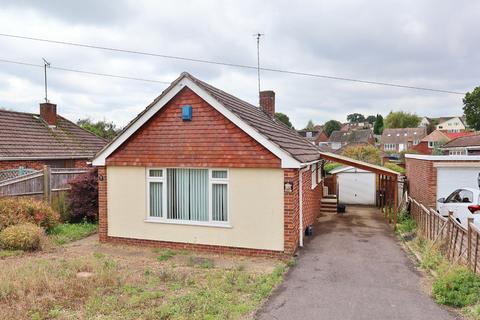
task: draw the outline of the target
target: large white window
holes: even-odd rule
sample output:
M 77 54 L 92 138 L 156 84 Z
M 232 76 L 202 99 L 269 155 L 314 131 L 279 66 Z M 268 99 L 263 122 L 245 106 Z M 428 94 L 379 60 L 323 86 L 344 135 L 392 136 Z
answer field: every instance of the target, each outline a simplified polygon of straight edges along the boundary
M 174 168 L 151 168 L 147 170 L 148 206 L 148 220 L 163 222 L 195 223 L 202 224 L 224 224 L 228 222 L 228 171 L 224 169 L 196 169 Z

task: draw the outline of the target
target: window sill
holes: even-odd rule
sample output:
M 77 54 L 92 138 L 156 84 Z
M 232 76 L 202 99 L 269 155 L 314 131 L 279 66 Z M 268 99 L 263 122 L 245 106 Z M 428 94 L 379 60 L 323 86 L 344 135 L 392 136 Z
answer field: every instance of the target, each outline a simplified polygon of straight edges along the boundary
M 193 221 L 172 220 L 158 219 L 152 219 L 146 218 L 148 219 L 144 219 L 144 222 L 150 223 L 169 224 L 178 225 L 199 226 L 208 227 L 221 228 L 225 228 L 229 229 L 233 228 L 230 224 L 226 223 L 216 223 Z

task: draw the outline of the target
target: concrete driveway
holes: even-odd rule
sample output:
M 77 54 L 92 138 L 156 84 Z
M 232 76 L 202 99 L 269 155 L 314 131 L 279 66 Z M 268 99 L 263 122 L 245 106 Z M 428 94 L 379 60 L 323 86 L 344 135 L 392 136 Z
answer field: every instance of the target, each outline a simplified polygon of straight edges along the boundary
M 287 276 L 285 281 L 278 289 L 258 314 L 257 319 L 369 319 L 430 319 L 440 320 L 447 319 L 462 319 L 437 304 L 430 298 L 426 289 L 422 287 L 422 276 L 403 250 L 390 229 L 385 223 L 381 214 L 376 208 L 360 207 L 348 207 L 345 216 L 331 214 L 320 217 L 319 222 L 315 227 L 315 236 L 306 242 L 297 264 Z

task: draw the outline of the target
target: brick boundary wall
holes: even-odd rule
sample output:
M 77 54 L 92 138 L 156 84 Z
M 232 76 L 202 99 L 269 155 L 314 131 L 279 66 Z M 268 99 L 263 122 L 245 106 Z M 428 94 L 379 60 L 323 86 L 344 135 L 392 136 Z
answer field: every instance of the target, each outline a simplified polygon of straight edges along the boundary
M 311 168 L 310 170 L 303 172 L 302 182 L 303 186 L 302 202 L 303 204 L 303 228 L 304 232 L 308 225 L 315 225 L 318 216 L 320 212 L 321 201 L 323 194 L 323 182 L 321 182 L 312 190 L 312 183 Z

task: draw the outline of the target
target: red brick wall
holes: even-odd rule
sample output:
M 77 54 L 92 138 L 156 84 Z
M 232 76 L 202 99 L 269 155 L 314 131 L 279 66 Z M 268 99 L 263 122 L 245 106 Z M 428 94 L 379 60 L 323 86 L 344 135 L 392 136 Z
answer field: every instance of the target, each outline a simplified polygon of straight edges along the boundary
M 106 242 L 108 238 L 108 229 L 107 206 L 107 168 L 103 166 L 98 168 L 98 188 L 99 200 L 98 198 L 99 206 L 99 238 L 100 242 Z
M 315 141 L 315 142 L 317 145 L 321 142 L 328 142 L 329 138 L 325 132 L 326 131 L 322 131 L 318 136 Z
M 431 155 L 433 150 L 433 149 L 428 147 L 428 142 L 424 141 L 421 142 L 412 148 L 421 154 Z
M 406 176 L 408 180 L 409 194 L 418 201 L 427 206 L 435 208 L 436 204 L 436 193 L 437 171 L 433 166 L 434 161 L 406 158 Z
M 318 184 L 315 189 L 312 190 L 312 177 L 311 170 L 308 170 L 302 173 L 303 194 L 302 195 L 303 198 L 302 200 L 303 205 L 302 209 L 303 215 L 303 229 L 305 230 L 309 224 L 310 225 L 315 224 L 317 218 L 320 212 L 320 208 L 323 191 L 323 182 Z
M 284 182 L 287 183 L 288 182 L 293 184 L 292 192 L 285 192 L 284 195 L 284 250 L 286 254 L 293 254 L 296 250 L 298 246 L 299 238 L 299 212 L 298 201 L 299 197 L 298 170 L 296 169 L 284 169 Z
M 280 167 L 280 159 L 278 158 L 218 112 L 188 88 L 184 88 L 156 115 L 140 129 L 107 159 L 107 165 L 159 166 L 182 167 L 249 167 L 253 168 Z M 193 110 L 192 121 L 181 121 L 181 105 L 191 105 Z
M 21 167 L 29 169 L 41 170 L 48 162 L 47 160 L 16 160 L 12 161 L 0 161 L 0 170 L 13 169 L 17 169 Z M 84 167 L 88 167 L 87 159 L 76 159 L 74 160 L 62 160 L 68 162 L 73 161 L 73 167 L 78 168 Z

